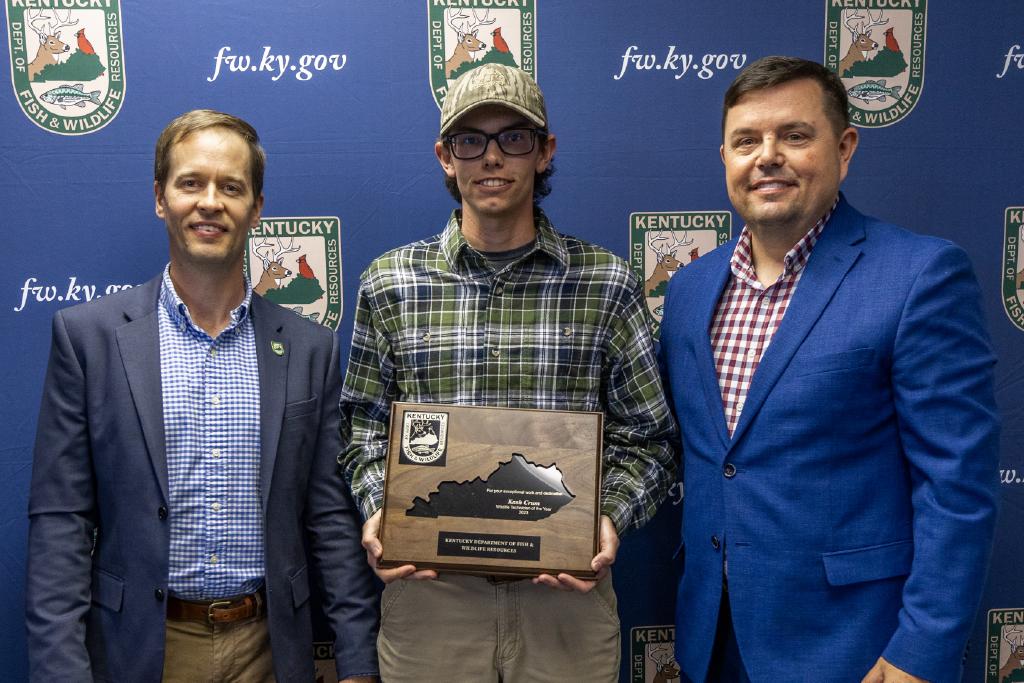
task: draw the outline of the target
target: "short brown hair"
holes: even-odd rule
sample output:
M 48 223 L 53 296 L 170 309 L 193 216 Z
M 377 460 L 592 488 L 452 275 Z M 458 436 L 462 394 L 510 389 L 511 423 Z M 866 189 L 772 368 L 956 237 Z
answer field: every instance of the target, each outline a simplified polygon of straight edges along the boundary
M 822 88 L 824 110 L 837 135 L 850 126 L 848 107 L 848 99 L 845 87 L 839 77 L 835 73 L 818 63 L 801 58 L 782 56 L 768 56 L 754 62 L 740 73 L 725 92 L 722 115 L 722 132 L 724 137 L 727 113 L 744 96 L 752 92 L 769 88 L 800 79 L 812 79 Z
M 198 109 L 184 113 L 170 122 L 161 133 L 156 144 L 154 167 L 154 180 L 163 188 L 166 182 L 170 167 L 170 154 L 172 147 L 194 132 L 215 127 L 225 128 L 236 133 L 247 143 L 250 153 L 250 177 L 254 199 L 262 194 L 264 172 L 266 163 L 266 154 L 259 141 L 259 137 L 253 126 L 239 117 L 208 109 Z

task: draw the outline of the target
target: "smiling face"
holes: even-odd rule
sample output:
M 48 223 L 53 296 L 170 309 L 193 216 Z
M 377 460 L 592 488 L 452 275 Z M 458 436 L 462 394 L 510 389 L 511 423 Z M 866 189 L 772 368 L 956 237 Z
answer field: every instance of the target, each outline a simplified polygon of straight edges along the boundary
M 258 223 L 263 203 L 263 196 L 254 197 L 250 175 L 250 149 L 240 135 L 221 127 L 212 127 L 193 132 L 171 147 L 169 169 L 165 184 L 155 183 L 156 214 L 165 221 L 169 237 L 172 273 L 185 270 L 227 273 L 231 271 L 241 272 L 248 231 Z
M 801 237 L 826 213 L 837 195 L 840 184 L 845 177 L 858 140 L 857 130 L 851 127 L 837 133 L 827 115 L 821 87 L 812 79 L 798 79 L 772 87 L 753 91 L 741 97 L 726 115 L 721 156 L 725 166 L 727 189 L 731 202 L 752 231 L 772 231 Z
M 514 221 L 528 215 L 532 225 L 534 175 L 547 169 L 555 150 L 555 136 L 548 136 L 546 140 L 539 136 L 532 152 L 524 155 L 508 155 L 501 151 L 496 140 L 489 141 L 484 155 L 475 159 L 456 159 L 443 141 L 436 144 L 435 151 L 446 174 L 455 179 L 462 198 L 463 213 L 481 222 L 504 219 Z M 459 119 L 449 130 L 450 134 L 469 132 L 491 134 L 514 128 L 536 128 L 535 124 L 513 110 L 497 105 L 487 105 L 471 111 Z

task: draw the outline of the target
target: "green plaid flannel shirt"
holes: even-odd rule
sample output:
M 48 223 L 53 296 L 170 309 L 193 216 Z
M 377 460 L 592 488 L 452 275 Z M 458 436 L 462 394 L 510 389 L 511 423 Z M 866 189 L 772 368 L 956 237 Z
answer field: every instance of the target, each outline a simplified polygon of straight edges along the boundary
M 389 252 L 376 259 L 362 275 L 347 373 L 341 396 L 342 469 L 365 518 L 381 507 L 391 401 L 604 412 L 605 417 L 601 508 L 621 533 L 640 527 L 654 514 L 674 480 L 676 427 L 665 400 L 654 352 L 641 284 L 622 259 L 603 249 L 556 232 L 539 208 L 535 217 L 537 236 L 534 250 L 497 272 L 466 241 L 460 229 L 460 213 L 455 210 L 442 234 Z

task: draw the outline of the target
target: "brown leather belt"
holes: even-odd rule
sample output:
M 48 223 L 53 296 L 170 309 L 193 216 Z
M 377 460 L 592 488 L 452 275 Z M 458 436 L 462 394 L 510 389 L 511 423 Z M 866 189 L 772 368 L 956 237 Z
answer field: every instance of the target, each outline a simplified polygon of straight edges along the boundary
M 205 601 L 185 601 L 170 595 L 167 606 L 167 619 L 175 621 L 193 621 L 210 624 L 223 624 L 236 622 L 245 619 L 264 616 L 266 612 L 266 603 L 263 588 L 253 593 L 226 599 Z

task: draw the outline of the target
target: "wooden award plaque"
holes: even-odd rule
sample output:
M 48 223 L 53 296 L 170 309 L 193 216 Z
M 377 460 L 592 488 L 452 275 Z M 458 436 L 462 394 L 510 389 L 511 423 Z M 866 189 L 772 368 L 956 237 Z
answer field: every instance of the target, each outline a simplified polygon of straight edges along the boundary
M 590 563 L 598 550 L 603 413 L 479 407 L 395 402 L 392 407 L 380 541 L 383 547 L 382 568 L 414 563 L 417 568 L 488 575 L 523 576 L 564 573 L 583 578 L 594 578 Z

